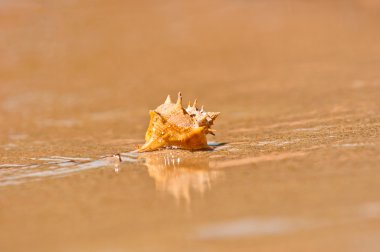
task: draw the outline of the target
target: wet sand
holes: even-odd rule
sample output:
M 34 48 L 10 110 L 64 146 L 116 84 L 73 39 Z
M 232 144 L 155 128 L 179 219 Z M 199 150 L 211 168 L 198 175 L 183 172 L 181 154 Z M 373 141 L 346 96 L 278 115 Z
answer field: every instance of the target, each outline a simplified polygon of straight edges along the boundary
M 129 1 L 17 1 L 0 2 L 0 184 L 0 251 L 293 251 L 380 251 L 380 221 L 380 26 L 380 5 L 375 1 L 319 1 L 312 3 L 297 1 L 187 1 L 183 2 Z M 208 138 L 211 143 L 226 143 L 210 151 L 165 150 L 137 155 L 130 152 L 143 143 L 149 118 L 148 111 L 163 102 L 167 94 L 174 95 L 181 90 L 185 101 L 196 98 L 210 111 L 223 112 L 214 125 L 218 135 Z

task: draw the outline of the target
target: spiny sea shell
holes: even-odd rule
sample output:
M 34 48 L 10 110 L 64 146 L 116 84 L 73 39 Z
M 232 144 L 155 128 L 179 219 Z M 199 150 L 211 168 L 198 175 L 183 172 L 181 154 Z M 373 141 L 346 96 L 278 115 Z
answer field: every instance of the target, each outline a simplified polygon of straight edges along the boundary
M 196 99 L 191 107 L 190 102 L 186 110 L 182 105 L 182 97 L 181 93 L 178 93 L 178 98 L 176 103 L 173 103 L 169 95 L 164 103 L 155 109 L 150 111 L 150 123 L 145 136 L 146 143 L 142 147 L 138 149 L 139 152 L 152 151 L 160 148 L 169 147 L 192 150 L 208 149 L 207 140 L 206 135 L 209 133 L 214 135 L 214 130 L 210 129 L 214 121 L 220 113 L 218 112 L 204 112 L 203 107 L 200 109 L 196 107 Z

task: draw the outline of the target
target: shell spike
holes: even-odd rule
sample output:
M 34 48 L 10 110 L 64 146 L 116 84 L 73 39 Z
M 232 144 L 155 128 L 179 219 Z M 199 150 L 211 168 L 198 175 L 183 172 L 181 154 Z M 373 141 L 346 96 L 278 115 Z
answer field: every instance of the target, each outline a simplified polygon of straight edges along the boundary
M 204 112 L 204 106 L 202 104 L 201 108 L 201 112 Z
M 171 104 L 172 102 L 170 95 L 168 95 L 165 101 L 165 104 Z
M 177 106 L 181 106 L 182 108 L 182 95 L 180 91 L 178 94 L 177 103 L 176 101 Z
M 216 130 L 212 129 L 208 129 L 208 132 L 206 132 L 212 135 L 215 136 L 215 134 Z
M 195 99 L 193 105 L 194 108 L 196 108 L 197 103 L 197 99 Z
M 214 120 L 219 116 L 220 112 L 209 112 L 207 113 L 209 117 L 213 120 Z

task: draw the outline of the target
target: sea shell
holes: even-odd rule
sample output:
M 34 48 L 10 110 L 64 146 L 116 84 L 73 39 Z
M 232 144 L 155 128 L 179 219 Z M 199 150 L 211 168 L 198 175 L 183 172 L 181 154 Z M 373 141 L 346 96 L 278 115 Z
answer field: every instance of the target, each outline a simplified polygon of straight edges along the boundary
M 137 150 L 140 152 L 151 151 L 167 147 L 177 148 L 191 150 L 209 149 L 206 136 L 208 134 L 214 135 L 214 130 L 210 129 L 214 121 L 220 113 L 218 112 L 204 112 L 203 107 L 200 109 L 196 107 L 196 99 L 191 107 L 190 102 L 186 110 L 182 105 L 182 97 L 181 93 L 178 93 L 178 98 L 176 103 L 173 103 L 169 95 L 164 103 L 155 109 L 150 111 L 150 123 L 145 136 L 146 143 L 142 147 Z

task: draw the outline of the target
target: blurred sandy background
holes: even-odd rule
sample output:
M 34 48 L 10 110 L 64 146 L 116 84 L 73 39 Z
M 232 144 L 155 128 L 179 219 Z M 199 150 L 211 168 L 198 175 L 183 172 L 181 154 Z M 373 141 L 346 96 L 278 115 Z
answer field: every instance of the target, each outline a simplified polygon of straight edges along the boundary
M 188 166 L 167 173 L 158 156 L 146 156 L 148 172 L 138 165 L 116 176 L 112 169 L 79 173 L 75 176 L 0 187 L 0 240 L 2 251 L 85 251 L 188 251 L 252 251 L 379 251 L 379 199 L 380 51 L 380 5 L 378 1 L 247 1 L 138 1 L 56 0 L 48 1 L 0 0 L 0 160 L 3 184 L 18 180 L 19 173 L 25 178 L 39 175 L 26 175 L 11 165 L 21 165 L 25 171 L 32 165 L 42 165 L 38 171 L 50 171 L 52 167 L 41 163 L 43 157 L 62 156 L 95 159 L 108 155 L 133 150 L 142 141 L 148 122 L 148 111 L 163 102 L 167 94 L 183 93 L 185 102 L 197 98 L 210 111 L 221 111 L 222 115 L 216 124 L 217 136 L 209 140 L 229 143 L 221 153 L 188 157 L 176 152 L 179 158 L 192 160 Z M 194 236 L 199 227 L 241 218 L 250 227 L 265 227 L 233 238 L 211 238 L 208 232 L 198 240 Z M 311 218 L 314 224 L 305 229 L 291 221 L 290 229 L 266 233 L 278 216 Z M 192 199 L 192 204 L 184 209 L 175 204 L 171 197 L 161 197 L 159 192 L 167 190 L 174 197 Z M 369 207 L 371 215 L 358 217 L 353 209 Z M 216 187 L 207 191 L 205 185 L 217 180 Z M 217 225 L 217 229 L 230 230 L 231 226 Z M 198 192 L 192 196 L 189 187 Z M 44 238 L 53 242 L 42 242 Z

